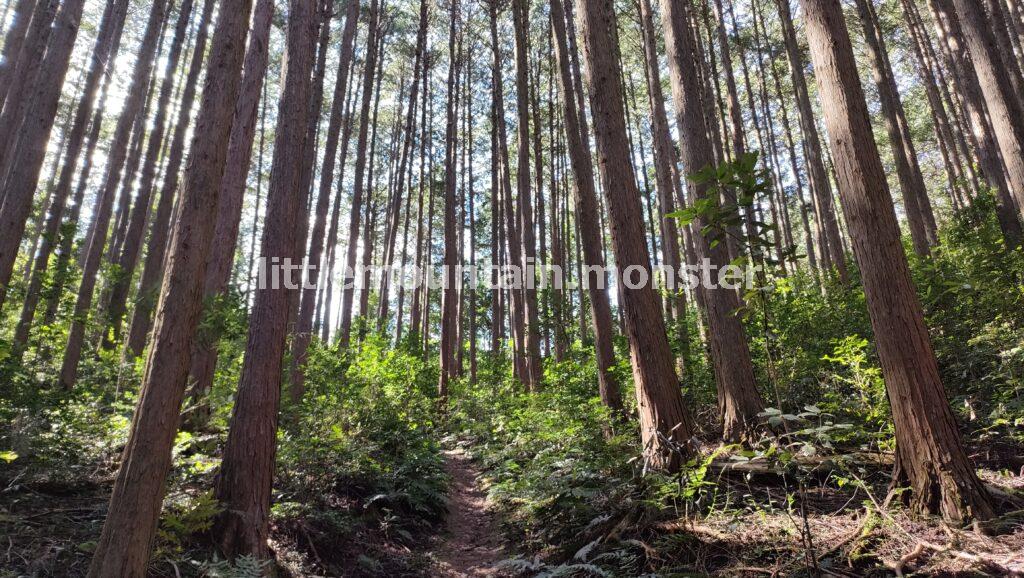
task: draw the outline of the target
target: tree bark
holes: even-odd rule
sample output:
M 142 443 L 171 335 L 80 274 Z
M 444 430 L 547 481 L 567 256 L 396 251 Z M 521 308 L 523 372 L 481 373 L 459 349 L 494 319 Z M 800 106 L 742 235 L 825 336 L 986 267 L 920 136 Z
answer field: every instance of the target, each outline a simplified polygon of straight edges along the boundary
M 369 30 L 363 80 L 363 92 L 360 110 L 360 122 L 356 153 L 353 194 L 352 198 L 347 251 L 343 274 L 339 331 L 339 341 L 342 348 L 346 348 L 350 342 L 355 279 L 355 272 L 364 190 L 370 110 L 373 99 L 373 89 L 378 57 L 377 50 L 379 32 L 378 27 L 378 0 L 372 0 L 369 15 Z
M 650 277 L 651 263 L 644 235 L 639 195 L 629 154 L 625 126 L 620 65 L 612 33 L 617 24 L 611 0 L 586 0 L 580 4 L 579 16 L 584 42 L 584 58 L 590 91 L 598 159 L 608 205 L 616 263 L 623 273 L 629 268 L 644 270 Z M 657 295 L 649 283 L 640 283 L 634 288 L 622 286 L 622 309 L 630 350 L 645 458 L 654 467 L 674 471 L 680 467 L 683 455 L 689 452 L 692 423 L 684 407 Z
M 122 112 L 117 123 L 108 155 L 106 173 L 100 189 L 92 230 L 92 237 L 86 249 L 82 278 L 79 287 L 60 374 L 60 382 L 64 388 L 71 388 L 77 380 L 78 368 L 84 343 L 86 326 L 92 303 L 115 196 L 127 153 L 129 135 L 143 107 L 156 54 L 159 34 L 167 6 L 167 0 L 154 0 L 139 51 L 138 59 Z
M 129 0 L 109 0 L 106 5 L 93 49 L 80 100 L 66 140 L 65 154 L 41 236 L 41 242 L 32 264 L 32 271 L 14 340 L 14 350 L 19 353 L 26 345 L 40 297 L 50 258 L 59 241 L 60 228 L 71 190 L 72 181 L 85 139 L 89 121 L 97 94 L 101 88 L 101 80 L 105 75 L 110 54 L 116 53 L 119 43 Z
M 192 11 L 192 0 L 182 0 L 161 86 L 152 130 L 149 135 L 145 157 L 140 174 L 138 191 L 122 244 L 122 249 L 116 261 L 117 273 L 110 290 L 109 302 L 106 308 L 106 328 L 103 333 L 102 346 L 107 349 L 112 349 L 121 336 L 122 318 L 126 312 L 128 296 L 141 249 L 146 225 L 150 213 L 152 196 L 159 158 L 164 142 L 165 122 L 169 111 L 176 73 Z M 213 11 L 214 2 L 208 1 L 204 5 L 199 27 L 207 26 Z M 124 194 L 128 195 L 130 188 L 126 186 Z
M 324 238 L 334 173 L 334 162 L 337 151 L 344 101 L 345 90 L 348 84 L 348 72 L 354 49 L 354 41 L 359 12 L 359 0 L 349 0 L 340 48 L 337 78 L 333 93 L 333 101 L 328 125 L 324 161 L 321 170 L 319 193 L 314 222 L 309 248 L 307 265 L 310 269 L 312 283 L 303 287 L 298 322 L 293 340 L 291 383 L 290 394 L 293 402 L 300 400 L 304 390 L 304 367 L 311 338 L 316 296 L 316 281 L 319 277 L 324 246 Z
M 205 27 L 198 30 L 187 77 L 184 84 L 177 117 L 164 171 L 165 177 L 150 229 L 146 252 L 146 257 L 140 282 L 136 291 L 135 306 L 129 328 L 124 355 L 130 359 L 141 355 L 149 335 L 164 269 L 172 218 L 176 205 L 175 200 L 178 195 L 179 174 L 185 151 L 185 138 L 189 128 L 192 108 L 206 50 L 207 34 Z
M 243 76 L 235 105 L 224 173 L 220 183 L 220 193 L 217 209 L 217 221 L 204 284 L 204 298 L 209 304 L 227 290 L 236 247 L 243 204 L 251 161 L 258 109 L 267 69 L 269 36 L 274 13 L 273 0 L 258 0 L 254 10 L 252 29 L 250 33 L 243 66 Z M 188 420 L 196 427 L 204 427 L 209 417 L 209 404 L 204 395 L 212 386 L 218 356 L 217 343 L 218 335 L 199 334 L 194 344 L 189 374 L 190 396 L 198 405 Z
M 575 184 L 574 195 L 576 214 L 582 237 L 583 260 L 588 267 L 588 279 L 582 279 L 589 298 L 598 380 L 599 393 L 603 403 L 615 412 L 622 412 L 622 403 L 620 387 L 614 373 L 614 352 L 613 327 L 609 297 L 605 287 L 606 277 L 602 271 L 605 263 L 600 250 L 602 243 L 599 225 L 596 188 L 590 151 L 584 148 L 582 137 L 585 121 L 581 120 L 574 95 L 566 28 L 562 0 L 550 0 L 551 16 L 563 116 L 565 121 L 565 132 Z
M 820 98 L 836 164 L 840 193 L 862 277 L 866 299 L 895 425 L 897 445 L 896 485 L 910 484 L 909 500 L 915 510 L 940 515 L 952 521 L 992 518 L 993 505 L 962 446 L 952 411 L 947 402 L 921 310 L 899 239 L 899 231 L 887 182 L 875 143 L 849 37 L 839 0 L 801 0 L 806 17 L 811 54 L 819 84 Z
M 832 200 L 832 189 L 824 163 L 821 147 L 821 142 L 808 93 L 807 83 L 803 70 L 803 65 L 798 46 L 789 0 L 776 0 L 791 73 L 803 139 L 808 173 L 818 225 L 822 232 L 819 244 L 821 249 L 822 265 L 826 268 L 835 267 L 843 284 L 848 283 L 848 275 L 838 226 Z
M 962 0 L 936 0 L 940 10 L 948 13 L 951 5 L 955 7 L 956 13 L 959 17 L 965 42 L 969 50 L 981 88 L 1006 172 L 1007 183 L 1014 196 L 1021 218 L 1024 219 L 1024 108 L 1013 89 L 1006 64 L 1000 56 L 1000 49 L 997 45 L 991 22 L 975 3 Z
M 889 59 L 880 25 L 872 5 L 873 0 L 856 0 L 855 4 L 861 21 L 872 66 L 873 77 L 878 90 L 883 114 L 902 193 L 914 251 L 921 257 L 929 257 L 931 248 L 938 240 L 933 217 L 929 220 L 927 216 L 932 213 L 922 173 L 917 161 L 916 151 L 913 144 Z
M 215 523 L 213 533 L 223 552 L 232 557 L 247 554 L 264 560 L 268 555 L 268 522 L 274 468 L 282 367 L 292 289 L 282 284 L 275 287 L 272 281 L 257 289 L 251 315 L 245 355 L 220 471 L 216 483 L 215 497 L 226 507 Z M 294 160 L 301 158 L 310 118 L 311 75 L 314 61 L 317 10 L 315 0 L 291 0 L 289 7 L 287 42 L 288 57 L 279 109 L 265 224 L 261 249 L 265 273 L 273 276 L 275 264 L 298 259 L 297 226 L 304 196 L 300 188 L 302 166 Z
M 139 398 L 115 483 L 107 516 L 89 571 L 90 578 L 117 576 L 132 578 L 145 576 L 150 552 L 160 513 L 189 365 L 191 342 L 201 315 L 206 259 L 214 231 L 219 184 L 223 173 L 234 105 L 240 79 L 251 3 L 241 0 L 227 10 L 221 10 L 215 27 L 209 71 L 204 87 L 192 145 L 192 155 L 185 172 L 178 215 L 170 243 L 170 250 L 155 323 L 153 345 L 148 356 Z
M 740 319 L 734 313 L 740 305 L 735 290 L 718 286 L 697 288 L 704 294 L 710 352 L 716 377 L 719 409 L 723 423 L 723 439 L 730 441 L 748 441 L 758 423 L 757 414 L 763 410 L 763 402 L 757 389 L 749 349 Z M 700 89 L 696 76 L 692 74 L 693 49 L 684 8 L 668 0 L 662 0 L 662 13 L 677 122 L 679 127 L 682 162 L 693 173 L 713 164 L 699 96 Z M 697 219 L 693 224 L 696 257 L 702 263 L 706 258 L 717 270 L 729 263 L 725 243 L 715 243 L 711 233 L 700 233 L 705 227 L 704 219 Z M 709 198 L 713 193 L 706 184 L 690 183 L 691 196 L 696 199 Z
M 17 141 L 12 149 L 10 173 L 6 175 L 0 210 L 0 292 L 0 308 L 3 305 L 24 230 L 31 211 L 33 198 L 46 151 L 46 147 L 56 116 L 62 85 L 69 66 L 71 54 L 78 32 L 83 9 L 83 0 L 66 0 L 56 16 L 49 49 L 38 67 L 39 79 L 28 96 L 26 110 L 16 136 Z

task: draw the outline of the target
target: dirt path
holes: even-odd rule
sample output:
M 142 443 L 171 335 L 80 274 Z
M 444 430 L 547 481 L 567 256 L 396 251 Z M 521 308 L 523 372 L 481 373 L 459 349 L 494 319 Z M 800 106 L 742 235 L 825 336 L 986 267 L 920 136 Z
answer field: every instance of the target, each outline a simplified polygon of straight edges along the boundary
M 438 566 L 438 576 L 446 578 L 464 578 L 493 577 L 499 575 L 492 566 L 505 558 L 500 537 L 492 516 L 487 510 L 487 500 L 485 492 L 479 487 L 477 480 L 479 474 L 475 466 L 462 450 L 445 450 L 445 468 L 451 478 L 446 529 L 435 553 Z

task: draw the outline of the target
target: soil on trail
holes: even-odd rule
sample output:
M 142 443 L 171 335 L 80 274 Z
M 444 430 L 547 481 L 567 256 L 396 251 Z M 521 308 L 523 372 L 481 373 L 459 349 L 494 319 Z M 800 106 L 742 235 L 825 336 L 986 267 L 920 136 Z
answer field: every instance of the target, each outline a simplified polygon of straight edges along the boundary
M 445 468 L 451 479 L 448 501 L 448 515 L 445 531 L 434 554 L 437 564 L 437 575 L 446 578 L 463 578 L 494 577 L 500 574 L 493 566 L 505 558 L 501 538 L 488 507 L 486 494 L 478 485 L 478 471 L 467 455 L 459 449 L 445 451 Z

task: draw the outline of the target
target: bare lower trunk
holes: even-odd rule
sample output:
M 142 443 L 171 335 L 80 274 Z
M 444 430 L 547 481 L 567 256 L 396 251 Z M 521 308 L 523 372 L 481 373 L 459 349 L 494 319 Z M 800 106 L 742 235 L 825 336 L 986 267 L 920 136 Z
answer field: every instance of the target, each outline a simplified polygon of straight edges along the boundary
M 213 532 L 223 552 L 232 557 L 249 554 L 264 560 L 268 555 L 268 523 L 274 467 L 282 366 L 286 338 L 291 288 L 265 286 L 257 289 L 251 316 L 244 360 L 215 494 L 226 507 L 216 521 Z M 297 259 L 296 229 L 304 195 L 298 194 L 301 178 L 301 165 L 294 160 L 301 157 L 310 117 L 311 75 L 314 57 L 316 7 L 314 0 L 292 0 L 289 6 L 287 42 L 288 58 L 278 115 L 274 154 L 261 254 L 267 259 Z
M 138 402 L 114 487 L 109 509 L 89 572 L 91 578 L 118 576 L 132 578 L 145 576 L 150 552 L 160 513 L 189 365 L 191 341 L 201 316 L 206 259 L 214 230 L 219 185 L 225 164 L 227 146 L 240 76 L 251 5 L 244 0 L 220 12 L 214 32 L 212 54 L 192 146 L 193 157 L 185 171 L 178 217 L 173 232 L 165 279 L 162 287 L 152 347 L 148 356 Z
M 990 496 L 978 479 L 962 446 L 951 409 L 947 403 L 921 309 L 899 241 L 899 232 L 885 174 L 877 151 L 851 45 L 839 0 L 800 0 L 806 15 L 809 43 L 821 93 L 820 99 L 835 157 L 839 187 L 861 273 L 886 388 L 892 408 L 897 440 L 896 484 L 906 481 L 912 490 L 908 498 L 915 510 L 942 515 L 949 520 L 986 519 L 994 515 Z
M 758 420 L 757 415 L 764 407 L 757 389 L 749 349 L 740 319 L 735 315 L 739 302 L 735 291 L 721 286 L 697 288 L 704 294 L 710 353 L 716 377 L 719 410 L 723 421 L 723 438 L 732 442 L 750 438 Z M 662 17 L 669 60 L 673 94 L 679 131 L 683 165 L 692 173 L 713 164 L 699 96 L 700 86 L 691 69 L 694 51 L 684 7 L 665 0 L 662 4 Z M 717 270 L 729 263 L 725 243 L 715 243 L 714 232 L 695 234 L 693 239 L 698 260 L 708 259 Z M 689 188 L 695 199 L 712 198 L 713 193 L 706 184 L 691 183 Z M 704 230 L 703 218 L 694 222 L 694 231 Z
M 630 268 L 651 272 L 651 262 L 644 236 L 639 194 L 629 156 L 624 116 L 619 63 L 611 31 L 617 26 L 611 0 L 587 0 L 581 3 L 578 15 L 584 40 L 584 58 L 590 89 L 597 153 L 611 221 L 612 239 L 617 264 L 622 272 Z M 622 290 L 622 308 L 626 332 L 629 342 L 645 457 L 654 467 L 675 470 L 681 466 L 681 456 L 687 452 L 692 430 L 691 421 L 684 407 L 657 296 L 649 283 L 641 283 L 635 288 L 624 286 Z

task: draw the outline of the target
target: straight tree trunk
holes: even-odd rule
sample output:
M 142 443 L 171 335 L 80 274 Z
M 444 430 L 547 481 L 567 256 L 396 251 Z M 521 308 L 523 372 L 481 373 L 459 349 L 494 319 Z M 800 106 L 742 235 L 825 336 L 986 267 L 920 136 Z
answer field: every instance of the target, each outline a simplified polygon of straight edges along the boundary
M 229 556 L 252 555 L 260 559 L 268 558 L 268 522 L 276 449 L 276 439 L 282 370 L 292 289 L 271 283 L 257 289 L 251 315 L 245 355 L 220 471 L 216 483 L 215 497 L 226 507 L 215 522 L 213 533 L 223 552 Z M 317 8 L 314 0 L 291 0 L 289 7 L 287 46 L 288 57 L 277 120 L 273 161 L 261 253 L 266 265 L 264 271 L 272 274 L 273 263 L 285 263 L 300 257 L 296 237 L 304 192 L 300 188 L 302 166 L 294 160 L 302 157 L 310 115 L 311 74 L 314 62 Z
M 239 228 L 250 165 L 258 110 L 268 62 L 269 35 L 274 13 L 273 0 L 258 0 L 254 10 L 253 24 L 245 54 L 242 79 L 235 105 L 224 174 L 221 180 L 215 231 L 204 284 L 204 298 L 209 304 L 226 291 L 237 244 Z M 217 335 L 200 334 L 192 347 L 191 367 L 189 372 L 190 396 L 198 404 L 190 418 L 193 425 L 200 427 L 205 425 L 209 417 L 209 404 L 204 395 L 212 386 L 217 360 Z
M 566 26 L 566 14 L 561 0 L 549 0 L 550 7 L 563 116 L 565 121 L 565 132 L 575 184 L 574 192 L 575 210 L 582 238 L 583 259 L 588 268 L 588 278 L 579 280 L 585 285 L 589 298 L 599 391 L 602 402 L 616 413 L 623 411 L 620 387 L 614 373 L 614 352 L 613 329 L 610 302 L 605 286 L 606 278 L 603 269 L 605 263 L 600 250 L 602 243 L 599 226 L 597 197 L 590 151 L 584 148 L 582 137 L 585 128 L 581 119 L 574 94 Z
M 682 264 L 679 242 L 679 233 L 675 219 L 666 217 L 675 210 L 675 198 L 682 198 L 674 144 L 671 137 L 662 86 L 652 8 L 650 0 L 639 0 L 640 17 L 644 48 L 644 58 L 652 120 L 653 151 L 654 155 L 656 184 L 659 202 L 660 230 L 664 263 L 678 273 Z M 684 351 L 688 349 L 689 338 L 686 325 L 686 304 L 684 290 L 679 287 L 668 287 L 670 308 Z M 683 370 L 681 362 L 678 369 Z
M 500 167 L 499 177 L 503 218 L 505 230 L 505 248 L 508 264 L 521 267 L 523 263 L 521 234 L 518 224 L 518 212 L 514 209 L 512 200 L 511 173 L 509 161 L 507 131 L 504 100 L 503 61 L 497 33 L 497 2 L 490 2 L 490 32 L 493 55 L 492 80 L 492 95 L 498 127 L 498 151 Z M 525 318 L 524 291 L 511 288 L 508 310 L 511 318 L 510 328 L 513 339 L 513 366 L 517 377 L 524 386 L 530 388 L 530 379 L 528 373 L 528 363 L 524 350 L 525 341 L 524 337 L 526 324 Z
M 825 166 L 821 148 L 821 142 L 810 101 L 795 29 L 789 0 L 775 0 L 778 8 L 786 50 L 788 56 L 804 145 L 808 174 L 815 203 L 816 218 L 826 246 L 822 246 L 822 259 L 826 268 L 835 267 L 843 284 L 848 283 L 848 275 L 838 226 L 832 200 L 832 189 Z
M 950 0 L 930 0 L 929 5 L 932 10 L 939 39 L 943 42 L 945 59 L 954 85 L 954 92 L 961 97 L 963 112 L 973 130 L 967 132 L 974 144 L 977 156 L 986 180 L 995 191 L 998 218 L 1005 238 L 1013 244 L 1012 238 L 1020 239 L 1020 217 L 1013 214 L 1016 202 L 1014 187 L 1007 172 L 1006 160 L 1000 158 L 1001 151 L 990 111 L 986 110 L 986 99 L 980 84 L 980 78 L 969 58 L 969 49 L 966 45 L 960 20 Z M 1016 138 L 1010 134 L 1004 137 L 1012 142 Z M 960 133 L 967 123 L 961 122 Z
M 5 31 L 2 54 L 0 52 L 0 110 L 4 106 L 18 59 L 31 19 L 32 8 L 37 4 L 34 0 L 17 0 L 10 27 Z M 6 21 L 5 17 L 0 22 Z
M 839 0 L 800 0 L 806 15 L 809 44 L 821 92 L 820 100 L 835 157 L 840 192 L 861 274 L 896 431 L 897 449 L 895 484 L 911 486 L 909 500 L 915 510 L 940 515 L 955 522 L 993 517 L 993 504 L 962 446 L 953 414 L 947 402 L 921 309 L 899 241 L 899 231 L 884 171 L 877 151 L 849 37 Z
M 346 105 L 344 127 L 341 139 L 341 149 L 337 185 L 338 192 L 335 200 L 327 242 L 328 253 L 324 294 L 323 317 L 323 325 L 321 331 L 321 339 L 326 342 L 330 335 L 334 283 L 338 228 L 341 211 L 341 194 L 347 163 L 349 147 L 353 125 L 353 102 L 357 97 L 358 85 L 350 81 Z M 356 64 L 353 58 L 349 74 L 354 77 L 357 71 Z M 358 26 L 353 41 L 354 44 L 358 37 Z
M 111 142 L 105 176 L 99 192 L 96 214 L 93 220 L 93 235 L 85 251 L 85 260 L 60 373 L 60 384 L 69 390 L 77 382 L 78 366 L 82 355 L 86 326 L 92 305 L 100 265 L 106 240 L 114 199 L 128 150 L 130 132 L 142 110 L 157 50 L 157 42 L 167 6 L 167 0 L 154 0 L 144 34 L 131 84 Z
M 740 319 L 733 313 L 740 307 L 736 291 L 719 286 L 698 288 L 698 293 L 703 293 L 707 319 L 709 346 L 717 383 L 719 409 L 723 423 L 723 439 L 730 441 L 749 441 L 758 423 L 757 414 L 764 410 L 763 402 L 757 389 L 749 349 Z M 679 127 L 682 162 L 692 173 L 711 165 L 713 161 L 701 110 L 700 89 L 696 76 L 692 74 L 693 50 L 685 9 L 669 1 L 663 0 L 662 15 L 677 122 Z M 706 258 L 717 271 L 729 263 L 725 243 L 714 243 L 713 232 L 694 234 L 697 259 L 703 263 Z M 690 191 L 695 199 L 709 198 L 713 193 L 706 184 L 690 183 Z M 705 226 L 701 218 L 694 222 L 694 231 L 702 231 Z
M 378 27 L 378 0 L 371 0 L 369 19 L 369 30 L 363 80 L 363 92 L 360 110 L 360 121 L 355 162 L 354 183 L 346 258 L 344 266 L 339 331 L 339 340 L 342 348 L 347 348 L 351 338 L 352 309 L 354 294 L 356 260 L 361 216 L 363 209 L 364 183 L 367 160 L 367 147 L 371 105 L 373 100 L 373 89 L 377 65 Z
M 172 452 L 188 372 L 191 342 L 201 316 L 206 259 L 214 230 L 219 185 L 223 173 L 233 113 L 240 78 L 251 4 L 243 0 L 220 12 L 213 35 L 211 59 L 192 145 L 192 156 L 185 171 L 177 220 L 174 226 L 154 331 L 153 345 L 148 356 L 139 398 L 103 528 L 89 571 L 90 578 L 114 576 L 140 578 L 146 575 L 148 560 L 162 505 L 166 480 L 171 466 Z
M 524 315 L 525 327 L 524 353 L 526 357 L 527 385 L 532 392 L 540 389 L 543 376 L 543 370 L 539 344 L 540 340 L 538 301 L 532 273 L 535 269 L 537 260 L 536 249 L 536 236 L 531 198 L 530 165 L 530 140 L 529 43 L 528 8 L 526 0 L 511 0 L 515 32 L 516 87 L 518 124 L 517 171 L 516 176 L 518 203 L 521 213 L 521 228 L 523 280 Z
M 872 66 L 874 81 L 878 89 L 881 106 L 903 196 L 904 205 L 911 234 L 914 251 L 921 257 L 929 257 L 931 248 L 937 241 L 933 216 L 930 223 L 926 216 L 931 210 L 924 181 L 906 123 L 906 119 L 877 17 L 871 4 L 874 0 L 856 0 L 855 4 L 861 21 Z
M 629 154 L 624 116 L 620 64 L 612 33 L 617 25 L 612 0 L 586 0 L 580 3 L 579 18 L 584 41 L 584 57 L 590 89 L 599 167 L 602 175 L 611 223 L 613 247 L 621 279 L 628 276 L 628 269 L 639 270 L 651 274 L 650 258 L 644 236 L 639 195 Z M 657 296 L 649 283 L 640 283 L 635 288 L 623 286 L 621 293 L 624 322 L 629 343 L 645 459 L 654 467 L 674 471 L 680 467 L 683 455 L 689 452 L 692 423 L 684 406 Z
M 334 164 L 340 132 L 345 91 L 348 84 L 348 72 L 354 49 L 354 41 L 359 12 L 359 0 L 349 0 L 340 48 L 337 78 L 333 93 L 333 101 L 328 125 L 324 161 L 321 168 L 320 187 L 313 229 L 309 247 L 307 265 L 310 269 L 312 283 L 303 286 L 298 322 L 293 340 L 292 352 L 291 395 L 292 401 L 300 401 L 304 390 L 304 367 L 311 338 L 316 296 L 316 281 L 319 276 L 324 246 L 324 238 L 334 173 Z
M 459 78 L 461 65 L 461 55 L 456 48 L 456 33 L 460 16 L 459 0 L 454 0 L 451 4 L 448 45 L 449 57 L 449 67 L 447 83 L 445 154 L 444 207 L 444 261 L 440 347 L 440 371 L 438 389 L 439 404 L 445 409 L 450 381 L 457 377 L 455 350 L 457 346 L 457 323 L 459 291 L 462 275 L 457 269 L 459 263 L 456 224 L 456 167 L 458 119 L 457 115 Z

